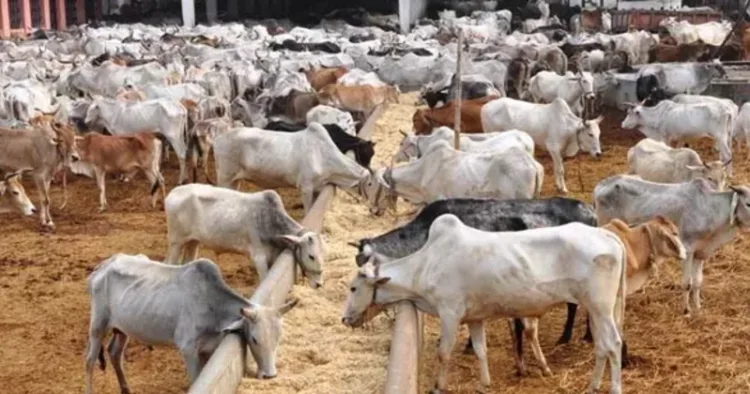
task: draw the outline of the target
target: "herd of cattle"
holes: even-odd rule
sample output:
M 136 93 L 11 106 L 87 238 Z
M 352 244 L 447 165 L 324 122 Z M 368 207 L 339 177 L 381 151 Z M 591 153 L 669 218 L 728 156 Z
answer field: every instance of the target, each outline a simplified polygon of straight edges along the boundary
M 90 335 L 86 364 L 86 393 L 91 393 L 94 362 L 105 366 L 103 341 L 109 330 L 115 333 L 107 349 L 123 393 L 129 392 L 122 368 L 122 355 L 129 336 L 150 344 L 174 343 L 182 353 L 192 383 L 226 332 L 240 332 L 256 361 L 258 378 L 275 377 L 275 356 L 281 334 L 281 316 L 294 307 L 295 301 L 276 309 L 253 304 L 228 287 L 215 264 L 197 256 L 198 247 L 248 255 L 262 280 L 281 251 L 292 250 L 299 267 L 315 288 L 323 285 L 324 244 L 320 234 L 306 229 L 288 215 L 275 190 L 247 193 L 232 190 L 243 179 L 267 188 L 298 187 L 306 212 L 327 184 L 364 199 L 372 214 L 381 215 L 401 198 L 424 208 L 410 223 L 381 235 L 357 241 L 357 266 L 342 323 L 358 327 L 391 303 L 406 299 L 441 320 L 436 391 L 445 390 L 448 364 L 459 324 L 468 323 L 471 337 L 468 347 L 481 361 L 481 390 L 490 384 L 483 320 L 498 317 L 509 318 L 519 373 L 526 371 L 521 355 L 523 333 L 531 340 L 534 355 L 547 374 L 551 373 L 538 342 L 537 321 L 551 306 L 567 302 L 569 314 L 560 343 L 570 341 L 578 304 L 586 308 L 597 359 L 589 391 L 598 390 L 607 361 L 611 369 L 611 393 L 621 393 L 621 366 L 628 364 L 622 329 L 626 296 L 642 288 L 660 258 L 681 258 L 685 313 L 699 312 L 704 262 L 741 229 L 750 228 L 750 187 L 730 185 L 733 138 L 750 140 L 750 103 L 739 108 L 732 100 L 696 95 L 725 73 L 721 62 L 665 63 L 698 60 L 691 50 L 708 45 L 714 55 L 731 27 L 725 22 L 695 26 L 672 20 L 664 21 L 665 34 L 636 31 L 613 35 L 606 32 L 569 34 L 543 1 L 530 3 L 542 17 L 522 24 L 525 31 L 508 32 L 511 11 L 478 11 L 462 18 L 447 10 L 437 21 L 426 21 L 406 35 L 327 21 L 325 29 L 248 27 L 238 24 L 183 29 L 135 24 L 45 33 L 45 39 L 1 43 L 0 60 L 0 168 L 6 175 L 0 186 L 0 211 L 38 212 L 19 181 L 25 173 L 33 178 L 40 197 L 42 227 L 53 230 L 49 193 L 52 181 L 65 186 L 68 172 L 95 178 L 100 194 L 100 210 L 106 209 L 105 184 L 145 174 L 154 207 L 161 192 L 167 219 L 169 249 L 163 264 L 145 256 L 116 254 L 99 265 L 87 281 L 92 301 Z M 628 173 L 601 180 L 593 192 L 594 206 L 568 198 L 539 199 L 545 170 L 533 155 L 540 146 L 553 158 L 555 188 L 566 193 L 563 160 L 585 150 L 597 158 L 602 154 L 597 101 L 609 89 L 617 89 L 618 73 L 636 71 L 639 101 L 631 105 L 621 127 L 638 129 L 647 137 L 627 152 Z M 419 90 L 424 107 L 414 112 L 412 131 L 406 131 L 393 161 L 406 165 L 371 168 L 375 144 L 358 136 L 364 121 L 381 106 L 398 102 L 401 91 Z M 669 146 L 702 136 L 714 139 L 721 160 L 705 161 L 691 148 Z M 168 193 L 160 167 L 172 150 L 180 163 L 179 185 Z M 454 149 L 454 110 L 461 91 L 460 149 Z M 458 28 L 464 33 L 462 76 L 455 77 Z M 211 185 L 196 183 L 200 166 Z M 214 152 L 215 180 L 209 173 L 209 153 Z

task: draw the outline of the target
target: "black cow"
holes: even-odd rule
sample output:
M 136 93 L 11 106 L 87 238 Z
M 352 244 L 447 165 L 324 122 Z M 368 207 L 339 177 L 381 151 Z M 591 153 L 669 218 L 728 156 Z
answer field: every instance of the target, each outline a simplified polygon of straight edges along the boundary
M 297 52 L 309 51 L 311 52 L 318 51 L 326 53 L 341 53 L 341 48 L 336 44 L 331 42 L 311 43 L 300 43 L 292 39 L 287 39 L 280 43 L 273 43 L 268 47 L 272 50 L 277 51 L 285 49 Z
M 462 87 L 461 98 L 465 100 L 485 97 L 489 95 L 498 93 L 492 83 L 486 77 L 475 74 L 471 74 L 462 76 Z M 451 84 L 438 90 L 434 89 L 427 89 L 422 94 L 422 99 L 427 103 L 430 108 L 434 108 L 441 101 L 443 105 L 455 99 L 457 95 L 457 79 L 455 73 L 451 78 Z
M 670 99 L 674 96 L 669 94 L 660 86 L 658 78 L 656 75 L 642 75 L 636 81 L 636 96 L 639 102 L 642 102 L 645 107 L 652 107 L 656 105 L 660 102 L 666 99 Z
M 355 259 L 358 266 L 364 265 L 375 253 L 390 259 L 398 259 L 414 253 L 426 243 L 430 226 L 439 216 L 449 213 L 455 215 L 466 225 L 480 230 L 493 232 L 506 231 L 519 231 L 530 229 L 557 226 L 573 222 L 578 222 L 596 227 L 596 214 L 591 206 L 583 202 L 567 198 L 555 197 L 547 199 L 525 199 L 507 200 L 485 199 L 446 199 L 433 202 L 427 205 L 412 221 L 405 225 L 373 238 L 360 239 L 357 244 L 349 244 L 358 248 L 358 253 Z M 568 304 L 568 315 L 563 332 L 557 343 L 568 343 L 571 339 L 576 308 L 576 304 Z M 520 358 L 522 351 L 522 321 L 514 318 L 516 351 Z M 472 340 L 469 339 L 464 352 L 473 352 Z
M 374 155 L 374 149 L 375 143 L 346 133 L 338 124 L 323 124 L 334 143 L 341 152 L 345 154 L 350 151 L 354 151 L 355 160 L 364 167 L 370 169 L 371 160 Z M 305 129 L 307 126 L 303 124 L 290 122 L 282 120 L 268 122 L 264 129 L 268 130 L 286 132 L 296 132 Z

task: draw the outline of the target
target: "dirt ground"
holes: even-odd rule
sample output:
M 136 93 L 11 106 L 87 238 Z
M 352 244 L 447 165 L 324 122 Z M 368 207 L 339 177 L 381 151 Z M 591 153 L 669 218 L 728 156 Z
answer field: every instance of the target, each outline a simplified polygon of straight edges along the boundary
M 90 307 L 84 280 L 97 264 L 115 252 L 142 253 L 160 261 L 166 250 L 166 229 L 163 211 L 149 207 L 145 181 L 140 177 L 128 183 L 108 181 L 109 212 L 99 214 L 95 181 L 76 177 L 69 181 L 70 202 L 63 212 L 57 208 L 62 200 L 59 187 L 53 187 L 53 217 L 58 228 L 54 234 L 39 233 L 38 219 L 9 214 L 0 216 L 4 238 L 0 252 L 0 328 L 4 342 L 0 349 L 0 390 L 4 393 L 71 393 L 83 390 L 83 365 Z M 750 296 L 750 273 L 746 238 L 740 237 L 725 247 L 705 265 L 704 308 L 700 317 L 690 320 L 681 317 L 678 262 L 665 262 L 657 279 L 627 301 L 626 336 L 635 365 L 623 373 L 623 388 L 626 393 L 750 393 L 750 316 L 746 310 Z M 382 233 L 406 219 L 389 217 L 373 218 L 355 198 L 339 191 L 324 223 L 328 257 L 324 267 L 326 285 L 317 291 L 303 285 L 296 286 L 292 294 L 302 300 L 296 309 L 285 316 L 285 332 L 279 352 L 277 379 L 265 381 L 244 379 L 239 392 L 290 393 L 381 393 L 392 326 L 391 318 L 381 315 L 364 330 L 349 330 L 339 324 L 348 282 L 354 270 L 354 250 L 345 242 Z M 505 321 L 495 321 L 488 328 L 488 345 L 493 393 L 579 393 L 586 389 L 593 366 L 592 345 L 578 342 L 583 333 L 584 314 L 579 314 L 573 343 L 555 347 L 564 319 L 561 307 L 541 320 L 540 341 L 554 375 L 542 378 L 527 347 L 525 355 L 532 374 L 521 379 L 515 376 Z M 625 153 L 642 136 L 619 128 L 621 114 L 609 114 L 603 125 L 603 158 L 599 161 L 585 155 L 565 163 L 570 196 L 590 202 L 592 189 L 599 180 L 625 170 Z M 180 356 L 173 348 L 149 348 L 131 342 L 126 353 L 126 373 L 133 393 L 185 393 L 188 383 Z M 400 142 L 399 129 L 409 130 L 412 104 L 392 105 L 379 121 L 373 137 L 378 152 L 372 167 L 386 165 Z M 478 366 L 475 357 L 460 354 L 468 333 L 464 329 L 454 352 L 448 385 L 453 393 L 472 393 L 478 382 Z M 254 268 L 243 256 L 222 255 L 219 265 L 229 284 L 246 294 L 258 283 Z M 421 386 L 425 392 L 434 382 L 438 328 L 434 318 L 428 318 L 422 352 Z M 110 367 L 103 373 L 97 369 L 94 378 L 96 392 L 118 392 L 116 380 Z M 735 157 L 733 183 L 748 183 L 748 168 L 744 149 Z M 280 190 L 290 215 L 301 220 L 298 194 L 295 190 Z M 536 157 L 546 166 L 544 196 L 553 196 L 551 160 L 541 150 Z M 176 183 L 176 164 L 171 162 L 164 171 L 170 186 Z M 698 150 L 705 157 L 716 157 L 709 144 L 701 143 Z M 27 190 L 37 204 L 36 191 L 27 180 Z M 578 162 L 582 170 L 583 191 L 578 180 Z M 410 207 L 400 203 L 400 213 L 410 212 Z M 200 255 L 216 259 L 210 251 Z

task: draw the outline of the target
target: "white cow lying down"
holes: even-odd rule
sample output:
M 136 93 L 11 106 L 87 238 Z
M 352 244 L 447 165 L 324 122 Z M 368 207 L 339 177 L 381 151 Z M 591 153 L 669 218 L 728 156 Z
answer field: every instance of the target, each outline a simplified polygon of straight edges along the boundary
M 543 180 L 544 168 L 527 152 L 519 148 L 510 148 L 500 153 L 490 152 L 473 153 L 457 151 L 446 141 L 439 141 L 432 144 L 421 158 L 406 165 L 386 170 L 381 168 L 370 177 L 365 188 L 365 193 L 372 213 L 379 215 L 395 203 L 396 197 L 400 196 L 414 204 L 425 204 L 439 199 L 450 198 L 532 198 L 540 194 Z
M 475 134 L 460 134 L 460 151 L 477 153 L 482 152 L 489 152 L 500 153 L 513 147 L 524 150 L 534 156 L 534 140 L 526 133 L 519 130 L 508 130 L 510 131 Z M 404 137 L 395 156 L 395 162 L 405 162 L 415 158 L 420 158 L 429 148 L 433 144 L 438 141 L 446 141 L 453 146 L 455 135 L 454 130 L 445 126 L 441 126 L 428 135 L 417 135 L 400 131 Z
M 628 150 L 627 159 L 630 174 L 638 175 L 645 180 L 662 183 L 680 183 L 699 178 L 703 178 L 710 182 L 717 190 L 722 190 L 727 186 L 728 178 L 725 168 L 728 165 L 720 161 L 713 161 L 705 163 L 695 151 L 689 148 L 672 148 L 662 142 L 647 138 L 640 141 L 633 147 Z
M 453 214 L 444 214 L 435 220 L 430 228 L 426 244 L 414 254 L 388 262 L 375 257 L 361 268 L 352 281 L 342 321 L 347 326 L 356 327 L 373 317 L 385 306 L 409 298 L 420 311 L 439 317 L 441 324 L 436 392 L 447 389 L 447 370 L 459 327 L 462 322 L 468 323 L 472 341 L 480 366 L 480 392 L 486 392 L 490 384 L 484 322 L 494 318 L 539 317 L 553 306 L 567 302 L 586 306 L 593 323 L 596 361 L 588 392 L 594 393 L 600 385 L 607 359 L 611 369 L 611 393 L 621 393 L 621 367 L 622 323 L 625 301 L 625 247 L 615 234 L 606 230 L 577 223 L 555 227 L 513 232 L 486 232 L 466 226 Z
M 199 244 L 218 253 L 232 252 L 247 255 L 254 262 L 261 282 L 266 276 L 272 263 L 282 251 L 290 249 L 305 275 L 309 277 L 313 288 L 322 285 L 321 264 L 324 259 L 321 239 L 317 233 L 307 230 L 288 215 L 277 192 L 270 190 L 254 193 L 245 193 L 198 183 L 175 187 L 165 199 L 169 246 L 165 263 L 175 264 L 196 260 Z

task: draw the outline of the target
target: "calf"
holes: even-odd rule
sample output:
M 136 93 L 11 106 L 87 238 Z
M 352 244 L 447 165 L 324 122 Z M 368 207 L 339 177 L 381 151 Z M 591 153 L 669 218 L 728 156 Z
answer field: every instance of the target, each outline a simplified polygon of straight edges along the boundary
M 123 355 L 129 336 L 144 344 L 161 344 L 172 343 L 179 349 L 185 363 L 190 383 L 194 382 L 226 333 L 236 332 L 250 349 L 257 364 L 257 378 L 273 378 L 276 374 L 276 351 L 282 335 L 282 316 L 296 305 L 296 299 L 276 309 L 252 303 L 230 288 L 225 282 L 217 266 L 209 260 L 201 259 L 182 266 L 165 265 L 141 255 L 116 254 L 100 264 L 87 278 L 87 291 L 91 299 L 91 313 L 85 369 L 85 393 L 92 394 L 93 370 L 98 356 L 101 368 L 105 368 L 103 341 L 110 328 L 114 334 L 108 346 L 108 352 L 122 393 L 130 393 L 122 366 Z
M 604 223 L 616 218 L 630 224 L 642 223 L 656 216 L 661 215 L 673 221 L 679 229 L 680 239 L 684 245 L 687 253 L 682 262 L 682 282 L 684 290 L 684 300 L 685 313 L 697 312 L 700 308 L 700 291 L 703 281 L 703 263 L 719 248 L 732 240 L 738 230 L 750 228 L 750 188 L 745 186 L 730 187 L 731 191 L 717 192 L 702 178 L 679 184 L 664 184 L 645 181 L 636 177 L 625 175 L 617 175 L 603 180 L 594 188 L 594 200 L 599 224 Z
M 272 190 L 255 193 L 244 193 L 208 185 L 192 184 L 174 188 L 165 199 L 169 245 L 165 262 L 170 264 L 191 261 L 197 258 L 199 244 L 218 253 L 227 252 L 245 254 L 254 262 L 261 282 L 266 277 L 272 263 L 280 253 L 287 249 L 292 251 L 295 259 L 315 288 L 322 286 L 321 267 L 324 256 L 320 236 L 315 232 L 307 230 L 288 215 L 278 194 Z
M 398 102 L 399 91 L 397 87 L 391 86 L 376 87 L 374 86 L 348 86 L 335 84 L 329 85 L 318 91 L 318 97 L 320 104 L 329 105 L 348 111 L 362 112 L 369 115 L 378 105 L 385 103 L 394 103 Z
M 315 91 L 318 91 L 329 85 L 337 83 L 338 79 L 347 73 L 348 69 L 345 67 L 335 67 L 333 68 L 322 68 L 318 70 L 311 70 L 307 71 L 301 70 L 299 71 L 305 73 L 307 79 Z
M 323 124 L 330 137 L 340 152 L 349 155 L 350 152 L 356 161 L 365 168 L 370 169 L 371 160 L 374 155 L 374 149 L 375 143 L 346 133 L 338 124 Z M 307 127 L 303 124 L 298 124 L 281 121 L 275 121 L 267 124 L 265 128 L 269 130 L 291 132 L 303 130 Z
M 672 148 L 662 142 L 647 138 L 637 143 L 634 147 L 630 148 L 627 153 L 628 173 L 640 176 L 644 180 L 662 183 L 680 183 L 699 178 L 703 178 L 710 182 L 717 190 L 723 190 L 728 182 L 728 177 L 725 169 L 727 164 L 719 161 L 703 162 L 698 153 L 689 148 Z
M 161 189 L 162 199 L 166 196 L 164 181 L 159 169 L 162 143 L 152 132 L 139 132 L 133 134 L 113 136 L 104 135 L 96 133 L 89 133 L 82 137 L 78 144 L 79 153 L 82 162 L 92 166 L 100 193 L 99 198 L 101 212 L 107 209 L 107 204 L 105 188 L 106 184 L 106 176 L 107 172 L 113 172 L 131 175 L 138 171 L 142 171 L 150 185 L 151 203 L 152 207 L 156 207 L 157 197 L 157 190 Z
M 517 232 L 487 232 L 467 226 L 455 215 L 445 214 L 436 219 L 430 227 L 425 245 L 413 254 L 385 263 L 376 257 L 361 267 L 351 282 L 342 323 L 351 327 L 361 326 L 367 318 L 374 317 L 386 305 L 408 299 L 421 311 L 438 317 L 442 325 L 438 354 L 439 366 L 435 391 L 442 392 L 446 389 L 448 365 L 461 321 L 468 323 L 475 351 L 480 364 L 480 392 L 488 392 L 490 380 L 487 358 L 484 321 L 495 318 L 539 317 L 555 305 L 570 302 L 586 305 L 593 322 L 595 345 L 595 364 L 589 391 L 593 393 L 599 388 L 607 360 L 611 369 L 611 393 L 621 393 L 621 368 L 622 324 L 625 302 L 625 248 L 617 236 L 606 230 L 572 222 L 558 227 L 534 229 Z
M 416 110 L 412 117 L 414 132 L 418 135 L 426 135 L 432 133 L 433 129 L 442 126 L 454 127 L 455 119 L 455 101 L 451 101 L 442 107 L 429 109 L 420 109 Z M 481 111 L 483 106 L 487 103 L 499 97 L 497 96 L 488 96 L 482 98 L 462 101 L 461 106 L 461 133 L 481 133 L 485 131 L 481 122 Z
M 23 171 L 16 171 L 5 176 L 4 180 L 0 181 L 0 214 L 5 213 L 19 211 L 26 216 L 30 216 L 36 214 L 36 209 L 35 207 L 28 197 L 23 186 L 19 180 Z

